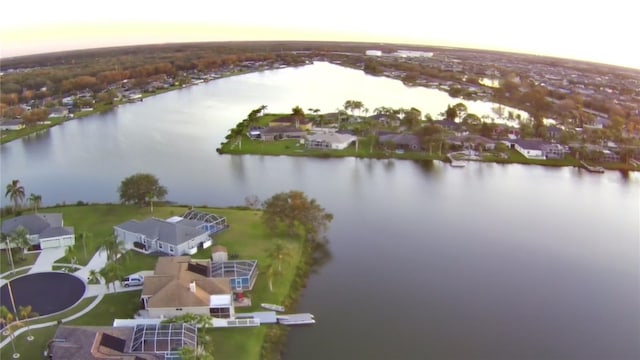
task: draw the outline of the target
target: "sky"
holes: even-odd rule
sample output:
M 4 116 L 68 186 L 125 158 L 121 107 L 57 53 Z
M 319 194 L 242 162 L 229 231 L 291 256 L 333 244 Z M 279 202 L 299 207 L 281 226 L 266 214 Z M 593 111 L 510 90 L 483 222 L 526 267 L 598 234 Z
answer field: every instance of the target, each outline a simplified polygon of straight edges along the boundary
M 70 0 L 5 1 L 0 9 L 0 58 L 38 53 L 111 46 L 200 41 L 265 40 L 303 40 L 358 41 L 432 45 L 508 51 L 598 62 L 640 69 L 640 48 L 637 44 L 637 4 L 628 0 L 577 2 L 573 0 L 540 0 L 534 1 L 492 0 L 443 0 L 438 2 L 411 0 L 380 1 L 328 0 L 313 2 L 286 0 L 252 0 L 236 1 L 188 0 L 172 1 L 110 0 L 102 2 Z

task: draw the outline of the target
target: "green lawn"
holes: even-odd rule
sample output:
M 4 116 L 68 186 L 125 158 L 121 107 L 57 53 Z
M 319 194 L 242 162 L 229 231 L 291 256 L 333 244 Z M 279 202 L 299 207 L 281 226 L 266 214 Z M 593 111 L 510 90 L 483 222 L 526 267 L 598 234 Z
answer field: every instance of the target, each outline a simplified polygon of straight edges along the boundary
M 112 326 L 114 318 L 133 318 L 133 315 L 139 310 L 141 290 L 109 294 L 105 295 L 101 302 L 95 307 L 87 313 L 80 317 L 71 321 L 66 324 L 73 325 Z
M 253 307 L 249 308 L 236 308 L 237 313 L 260 310 L 259 304 L 265 302 L 287 305 L 286 301 L 293 283 L 296 269 L 300 262 L 302 251 L 302 238 L 290 239 L 283 234 L 274 235 L 268 232 L 261 221 L 261 212 L 235 209 L 200 208 L 200 210 L 226 217 L 230 227 L 226 230 L 214 236 L 214 243 L 226 246 L 230 254 L 238 254 L 241 259 L 258 259 L 258 269 L 265 269 L 272 261 L 267 255 L 271 246 L 278 240 L 283 241 L 292 254 L 291 259 L 283 264 L 283 272 L 273 278 L 273 292 L 269 290 L 267 279 L 263 273 L 259 273 L 254 289 L 246 294 L 252 298 Z M 87 257 L 83 253 L 84 244 L 79 241 L 79 263 L 85 265 L 98 248 L 100 241 L 112 235 L 112 226 L 133 219 L 142 220 L 150 216 L 165 218 L 182 214 L 189 209 L 185 207 L 155 207 L 152 214 L 149 208 L 120 205 L 92 205 L 90 206 L 71 206 L 41 209 L 41 212 L 62 212 L 66 225 L 75 227 L 76 234 L 83 231 L 91 232 L 92 236 L 86 239 Z M 268 325 L 255 328 L 216 329 L 210 330 L 217 359 L 261 359 L 262 344 L 271 329 L 278 329 L 278 325 Z M 88 313 L 70 322 L 71 325 L 111 325 L 114 318 L 131 318 L 139 308 L 140 290 L 106 295 L 100 303 Z M 136 252 L 130 251 L 122 262 L 123 273 L 128 274 L 143 270 L 150 270 L 154 269 L 157 258 Z M 194 258 L 210 258 L 210 248 L 199 251 Z M 78 308 L 85 306 L 93 299 L 82 301 Z M 45 321 L 54 321 L 62 317 L 57 315 Z M 64 264 L 67 260 L 62 258 L 57 261 Z
M 28 273 L 30 269 L 24 269 L 20 270 L 17 270 L 14 272 L 2 277 L 2 279 L 7 280 L 13 279 L 14 278 Z
M 16 269 L 22 267 L 31 265 L 35 262 L 39 255 L 39 253 L 32 253 L 22 254 L 22 250 L 15 249 L 13 253 L 13 259 L 14 265 Z M 10 265 L 8 254 L 6 250 L 0 250 L 0 274 L 4 273 L 11 270 L 11 263 Z
M 14 339 L 16 350 L 20 355 L 20 359 L 29 360 L 46 359 L 43 354 L 49 341 L 53 338 L 57 329 L 57 325 L 31 330 L 31 332 L 34 337 L 33 341 L 27 341 L 27 332 L 24 333 L 18 336 Z M 11 342 L 3 347 L 0 353 L 0 359 L 12 359 L 13 349 Z

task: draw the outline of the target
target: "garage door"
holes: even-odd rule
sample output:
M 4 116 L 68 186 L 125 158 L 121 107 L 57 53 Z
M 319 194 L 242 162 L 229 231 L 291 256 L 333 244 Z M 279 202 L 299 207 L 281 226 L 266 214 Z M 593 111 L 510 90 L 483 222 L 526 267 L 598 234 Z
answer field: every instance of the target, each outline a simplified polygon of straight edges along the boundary
M 61 245 L 61 239 L 57 238 L 55 239 L 53 239 L 41 240 L 40 245 L 41 245 L 41 249 L 51 248 L 58 247 Z

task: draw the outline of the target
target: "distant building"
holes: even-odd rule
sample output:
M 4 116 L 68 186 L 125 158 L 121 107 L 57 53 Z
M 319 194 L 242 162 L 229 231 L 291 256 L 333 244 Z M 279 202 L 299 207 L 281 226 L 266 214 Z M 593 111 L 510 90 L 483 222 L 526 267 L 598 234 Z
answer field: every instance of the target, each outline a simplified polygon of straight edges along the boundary
M 399 50 L 394 53 L 395 56 L 402 57 L 425 57 L 429 58 L 433 56 L 433 52 L 416 51 L 404 50 Z
M 379 50 L 368 50 L 364 53 L 368 56 L 382 56 L 382 52 Z

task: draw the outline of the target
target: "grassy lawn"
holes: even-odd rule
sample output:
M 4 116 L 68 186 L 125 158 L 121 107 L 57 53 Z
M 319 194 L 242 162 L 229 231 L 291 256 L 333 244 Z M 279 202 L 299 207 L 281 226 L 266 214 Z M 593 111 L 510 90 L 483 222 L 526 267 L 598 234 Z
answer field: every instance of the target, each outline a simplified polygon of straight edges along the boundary
M 18 270 L 3 277 L 2 278 L 2 279 L 7 280 L 13 279 L 14 278 L 25 274 L 29 272 L 30 269 L 21 269 L 23 270 Z
M 246 293 L 252 300 L 252 308 L 236 308 L 236 312 L 245 312 L 261 310 L 259 304 L 264 302 L 288 305 L 283 302 L 289 293 L 302 252 L 302 238 L 291 239 L 283 234 L 270 234 L 261 222 L 261 212 L 235 209 L 201 208 L 200 210 L 226 217 L 230 227 L 226 230 L 214 236 L 214 244 L 219 244 L 227 247 L 229 253 L 238 253 L 241 259 L 258 259 L 258 268 L 263 271 L 258 276 L 253 291 Z M 66 224 L 75 227 L 76 233 L 84 231 L 91 233 L 84 243 L 77 241 L 79 248 L 79 264 L 86 264 L 99 247 L 102 240 L 112 236 L 112 226 L 133 219 L 142 220 L 150 216 L 165 218 L 182 214 L 189 209 L 185 207 L 168 207 L 156 206 L 152 214 L 149 208 L 120 205 L 92 205 L 88 206 L 70 206 L 42 209 L 41 212 L 62 212 Z M 261 355 L 261 347 L 269 329 L 276 329 L 276 324 L 254 328 L 214 329 L 210 330 L 217 359 L 259 359 Z M 72 325 L 111 325 L 114 318 L 130 318 L 138 311 L 140 291 L 130 291 L 114 294 L 109 294 L 91 311 L 79 318 L 68 322 Z M 289 249 L 292 258 L 282 264 L 282 272 L 273 278 L 273 291 L 269 290 L 264 270 L 272 261 L 267 254 L 276 241 L 282 241 Z M 144 270 L 153 270 L 157 258 L 136 252 L 130 251 L 122 263 L 123 273 L 129 274 Z M 85 299 L 75 308 L 66 313 L 47 318 L 41 321 L 54 321 L 68 316 L 89 304 L 94 299 Z M 202 249 L 194 258 L 210 258 L 210 249 Z M 69 260 L 62 258 L 57 261 L 63 263 Z M 87 249 L 87 257 L 83 253 L 85 244 Z M 52 329 L 49 338 L 54 334 Z
M 95 307 L 87 313 L 80 317 L 71 321 L 66 324 L 73 325 L 102 326 L 112 326 L 114 318 L 133 318 L 133 316 L 139 309 L 139 302 L 141 290 L 137 291 L 130 291 L 105 295 L 101 302 Z
M 262 342 L 268 327 L 278 325 L 263 325 L 258 327 L 215 329 L 206 330 L 212 339 L 213 351 L 215 359 L 223 360 L 240 359 L 261 359 L 260 353 Z
M 39 253 L 32 253 L 22 254 L 20 250 L 16 249 L 13 255 L 13 259 L 14 265 L 16 269 L 22 267 L 31 265 L 35 262 L 39 255 Z M 10 265 L 8 254 L 6 250 L 0 250 L 0 273 L 4 273 L 11 270 L 11 263 Z
M 71 308 L 65 311 L 58 314 L 43 317 L 32 320 L 27 323 L 30 325 L 32 325 L 44 323 L 61 320 L 81 311 L 91 304 L 95 299 L 95 297 L 89 297 L 81 300 L 78 304 Z M 0 341 L 4 340 L 5 336 L 0 334 Z M 2 352 L 4 355 L 4 347 Z M 51 338 L 44 340 L 47 341 Z M 1 356 L 0 359 L 4 359 Z
M 28 332 L 26 332 L 18 336 L 14 340 L 16 350 L 20 355 L 20 359 L 30 360 L 45 359 L 43 354 L 49 341 L 53 338 L 57 329 L 57 325 L 31 330 L 31 332 L 34 337 L 33 341 L 27 341 Z M 11 343 L 10 343 L 3 347 L 0 353 L 0 359 L 12 359 L 13 349 Z
M 65 223 L 75 228 L 78 257 L 77 265 L 86 265 L 101 245 L 101 242 L 112 237 L 113 233 L 113 226 L 132 219 L 143 220 L 151 216 L 166 218 L 176 215 L 181 215 L 189 209 L 185 207 L 154 207 L 153 214 L 148 207 L 143 207 L 123 205 L 92 205 L 88 206 L 67 206 L 42 209 L 41 212 L 62 212 Z M 61 263 L 70 263 L 69 259 L 63 257 L 55 261 Z M 85 232 L 89 234 L 84 241 L 81 240 L 79 233 Z

